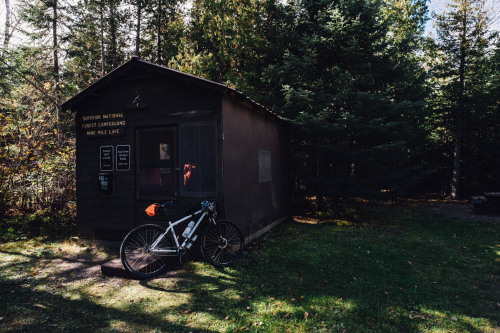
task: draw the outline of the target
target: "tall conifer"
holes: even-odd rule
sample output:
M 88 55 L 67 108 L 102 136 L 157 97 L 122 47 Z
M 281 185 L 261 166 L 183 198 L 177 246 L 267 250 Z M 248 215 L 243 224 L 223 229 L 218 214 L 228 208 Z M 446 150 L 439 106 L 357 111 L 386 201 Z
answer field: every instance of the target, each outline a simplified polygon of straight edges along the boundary
M 453 0 L 448 6 L 444 13 L 436 15 L 437 35 L 437 46 L 442 56 L 442 62 L 436 69 L 436 73 L 441 79 L 439 89 L 443 98 L 443 112 L 449 112 L 451 122 L 450 127 L 453 139 L 453 156 L 451 182 L 451 198 L 459 198 L 462 194 L 463 165 L 465 142 L 471 132 L 470 122 L 474 107 L 473 103 L 475 90 L 472 83 L 477 74 L 481 72 L 481 64 L 484 60 L 485 54 L 488 47 L 488 14 L 484 7 L 486 0 Z

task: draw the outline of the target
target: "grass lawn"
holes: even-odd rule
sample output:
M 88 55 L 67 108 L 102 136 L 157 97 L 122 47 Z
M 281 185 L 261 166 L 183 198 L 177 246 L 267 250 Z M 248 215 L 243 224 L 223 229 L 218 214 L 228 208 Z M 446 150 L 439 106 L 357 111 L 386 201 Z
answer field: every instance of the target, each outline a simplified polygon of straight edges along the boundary
M 35 239 L 0 244 L 0 331 L 151 332 L 452 332 L 500 332 L 500 226 L 498 222 L 449 218 L 406 207 L 378 207 L 355 223 L 299 217 L 283 224 L 253 245 L 253 249 L 233 268 L 218 270 L 201 261 L 191 261 L 178 270 L 152 280 L 140 281 L 103 277 L 97 264 L 116 255 L 94 246 L 82 246 L 68 241 L 58 242 Z

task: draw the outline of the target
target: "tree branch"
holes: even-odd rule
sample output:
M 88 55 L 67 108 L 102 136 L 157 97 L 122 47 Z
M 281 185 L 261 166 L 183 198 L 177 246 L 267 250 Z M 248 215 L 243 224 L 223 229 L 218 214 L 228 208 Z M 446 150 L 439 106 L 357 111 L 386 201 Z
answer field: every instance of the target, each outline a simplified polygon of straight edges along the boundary
M 41 83 L 39 82 L 35 79 L 32 80 L 28 78 L 22 73 L 16 69 L 6 62 L 2 56 L 0 56 L 0 62 L 1 62 L 11 70 L 18 75 L 46 97 L 47 100 L 51 103 L 58 109 L 60 108 L 59 104 L 57 103 L 55 99 L 48 94 L 42 87 L 41 89 Z

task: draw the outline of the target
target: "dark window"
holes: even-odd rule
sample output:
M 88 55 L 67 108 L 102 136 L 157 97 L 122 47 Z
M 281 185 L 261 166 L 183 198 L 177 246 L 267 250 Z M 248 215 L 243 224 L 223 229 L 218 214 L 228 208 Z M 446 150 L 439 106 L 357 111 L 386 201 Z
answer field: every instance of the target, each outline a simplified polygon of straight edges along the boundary
M 160 199 L 170 197 L 176 195 L 176 173 L 175 169 L 176 165 L 176 127 L 167 127 L 165 128 L 137 130 L 138 180 L 138 197 L 142 199 Z
M 208 122 L 184 123 L 179 126 L 179 159 L 181 172 L 180 173 L 180 191 L 181 195 L 195 197 L 204 197 L 216 194 L 217 190 L 217 127 L 216 122 Z

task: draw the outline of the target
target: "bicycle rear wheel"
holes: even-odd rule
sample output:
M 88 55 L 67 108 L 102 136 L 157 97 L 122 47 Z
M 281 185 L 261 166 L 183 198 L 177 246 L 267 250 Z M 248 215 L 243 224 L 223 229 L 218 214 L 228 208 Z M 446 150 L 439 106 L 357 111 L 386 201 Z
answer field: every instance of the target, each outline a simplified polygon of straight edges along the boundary
M 130 231 L 121 244 L 120 253 L 121 260 L 127 271 L 131 273 L 134 277 L 142 279 L 155 277 L 165 272 L 168 268 L 171 256 L 161 255 L 151 252 L 150 247 L 159 236 L 165 232 L 165 229 L 157 225 L 149 224 L 142 225 Z M 158 248 L 165 249 L 176 249 L 170 235 L 166 235 L 162 241 L 158 244 Z
M 213 265 L 217 267 L 224 267 L 232 265 L 239 259 L 243 252 L 244 242 L 244 238 L 242 233 L 238 226 L 231 221 L 225 220 L 218 220 L 215 225 L 211 224 L 203 235 L 201 241 L 201 250 L 205 259 Z

